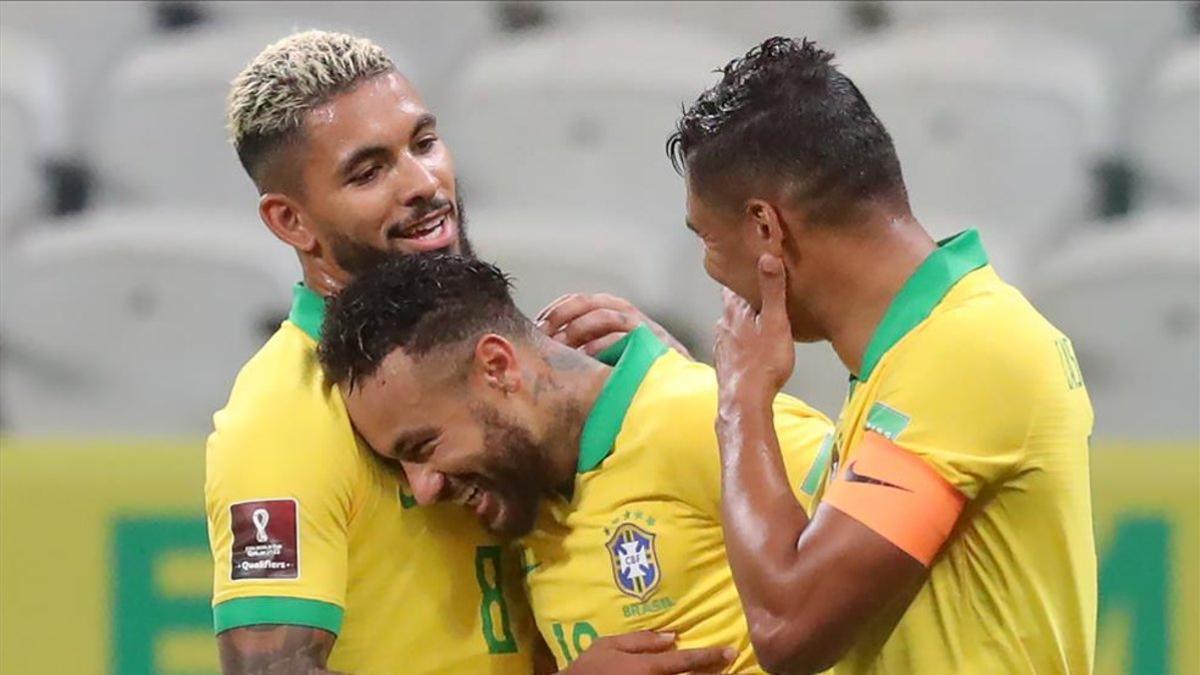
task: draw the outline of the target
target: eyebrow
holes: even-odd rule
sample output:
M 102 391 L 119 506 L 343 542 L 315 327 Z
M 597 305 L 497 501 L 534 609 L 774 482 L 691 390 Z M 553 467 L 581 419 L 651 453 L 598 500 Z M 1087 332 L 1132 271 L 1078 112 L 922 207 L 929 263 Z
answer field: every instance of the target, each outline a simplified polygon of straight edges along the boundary
M 347 176 L 360 164 L 369 159 L 378 158 L 386 158 L 391 152 L 387 146 L 377 144 L 358 148 L 345 160 L 339 166 L 338 172 L 343 176 Z M 413 129 L 413 135 L 415 135 L 428 127 L 434 127 L 437 123 L 436 116 L 426 111 L 418 117 Z
M 438 430 L 430 425 L 413 430 L 405 432 L 398 437 L 392 447 L 392 457 L 398 460 L 407 461 L 407 457 L 413 453 L 420 445 L 434 437 L 438 434 Z

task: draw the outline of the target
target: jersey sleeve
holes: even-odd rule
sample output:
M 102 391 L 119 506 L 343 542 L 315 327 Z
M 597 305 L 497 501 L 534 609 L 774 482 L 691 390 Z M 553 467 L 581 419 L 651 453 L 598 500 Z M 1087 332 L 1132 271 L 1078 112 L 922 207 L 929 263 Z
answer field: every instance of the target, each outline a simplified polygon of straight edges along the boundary
M 282 624 L 321 628 L 337 635 L 341 628 L 347 576 L 347 534 L 361 467 L 354 461 L 357 448 L 350 426 L 323 406 L 293 407 L 263 396 L 252 410 L 227 409 L 216 416 L 216 428 L 207 445 L 206 507 L 214 569 L 214 625 L 216 632 L 257 624 Z
M 914 341 L 881 373 L 878 394 L 861 419 L 862 432 L 831 482 L 823 501 L 860 521 L 927 566 L 951 534 L 966 503 L 1021 469 L 1029 420 L 1038 397 L 1038 376 L 1026 357 L 1026 347 L 999 330 L 972 330 L 953 325 L 971 317 L 955 317 L 939 330 L 912 336 Z
M 834 433 L 831 422 L 823 415 L 795 398 L 785 394 L 781 394 L 776 397 L 773 407 L 774 425 L 792 491 L 805 510 L 811 515 L 815 498 L 824 480 L 831 458 Z

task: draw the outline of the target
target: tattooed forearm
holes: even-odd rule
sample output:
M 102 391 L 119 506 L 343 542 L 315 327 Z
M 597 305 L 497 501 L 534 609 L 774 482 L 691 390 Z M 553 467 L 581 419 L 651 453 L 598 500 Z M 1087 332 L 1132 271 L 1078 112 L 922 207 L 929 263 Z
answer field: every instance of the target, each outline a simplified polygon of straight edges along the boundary
M 322 630 L 296 626 L 262 625 L 235 629 L 219 634 L 218 639 L 222 670 L 225 675 L 335 675 L 335 671 L 326 670 L 325 665 L 336 638 L 333 634 Z

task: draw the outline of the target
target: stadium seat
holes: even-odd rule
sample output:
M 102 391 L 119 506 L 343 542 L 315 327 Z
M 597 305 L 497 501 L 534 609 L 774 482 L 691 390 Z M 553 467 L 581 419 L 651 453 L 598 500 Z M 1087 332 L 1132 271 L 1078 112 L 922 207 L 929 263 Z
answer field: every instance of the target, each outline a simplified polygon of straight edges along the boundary
M 1095 412 L 1095 436 L 1107 440 L 1192 440 L 1200 438 L 1200 393 L 1197 389 L 1200 373 L 1196 349 L 1200 334 L 1200 213 L 1192 211 L 1139 214 L 1119 224 L 1093 226 L 1069 245 L 1052 265 L 1048 265 L 1030 287 L 1029 296 L 1038 309 L 1072 339 Z
M 586 26 L 551 29 L 512 41 L 497 43 L 482 51 L 462 75 L 451 120 L 443 128 L 454 152 L 470 203 L 505 209 L 562 210 L 564 227 L 569 227 L 576 216 L 607 216 L 621 221 L 680 227 L 684 206 L 683 182 L 672 169 L 663 149 L 683 107 L 715 80 L 712 71 L 738 51 L 738 46 L 711 34 L 675 31 L 672 26 L 641 22 L 600 22 Z
M 1145 181 L 1147 206 L 1195 206 L 1200 203 L 1200 39 L 1196 39 L 1166 60 L 1152 80 L 1150 93 L 1143 101 L 1144 116 L 1140 123 L 1136 153 Z
M 294 256 L 249 215 L 231 216 L 212 210 L 155 209 L 88 213 L 54 228 L 41 228 L 4 253 L 0 287 L 0 416 L 7 431 L 20 434 L 203 434 L 210 429 L 211 414 L 223 404 L 235 374 L 288 312 L 291 285 L 300 277 Z
M 0 177 L 0 243 L 44 214 L 48 205 L 48 185 L 46 167 L 51 160 L 64 154 L 67 143 L 64 91 L 59 66 L 48 46 L 33 37 L 8 31 L 0 31 Z
M 96 106 L 104 102 L 108 95 L 104 90 L 109 74 L 121 55 L 133 45 L 150 36 L 154 28 L 154 6 L 160 3 L 147 0 L 132 0 L 124 2 L 97 2 L 74 0 L 59 2 L 47 2 L 40 0 L 5 0 L 0 15 L 0 30 L 16 32 L 36 39 L 52 52 L 55 61 L 62 64 L 61 80 L 66 139 L 71 153 L 82 152 L 89 137 L 95 133 Z M 6 50 L 4 61 L 10 59 Z
M 219 0 L 202 4 L 214 20 L 232 25 L 267 20 L 274 22 L 280 32 L 311 28 L 342 30 L 372 38 L 391 52 L 394 58 L 408 56 L 406 75 L 418 86 L 426 103 L 436 112 L 441 110 L 451 80 L 481 42 L 494 31 L 492 17 L 494 4 L 477 0 L 449 2 L 376 2 L 357 0 L 342 0 L 338 2 Z
M 161 36 L 135 50 L 118 68 L 109 86 L 110 98 L 101 110 L 94 154 L 99 173 L 102 204 L 109 205 L 210 205 L 229 209 L 251 208 L 258 196 L 240 165 L 228 139 L 224 109 L 232 78 L 263 48 L 291 31 L 277 22 L 228 25 L 215 24 Z
M 1128 151 L 1134 124 L 1140 116 L 1147 76 L 1176 45 L 1187 39 L 1192 2 L 1177 0 L 1148 2 L 1095 0 L 1069 2 L 969 0 L 946 2 L 942 0 L 905 1 L 885 3 L 895 25 L 910 28 L 964 20 L 991 21 L 1033 29 L 1054 31 L 1085 43 L 1103 60 L 1105 76 L 1113 93 L 1110 102 L 1113 118 L 1115 150 L 1122 154 Z
M 557 0 L 547 4 L 551 22 L 582 26 L 613 19 L 627 18 L 635 15 L 645 20 L 669 23 L 676 30 L 683 28 L 719 34 L 736 44 L 737 50 L 726 55 L 726 60 L 746 51 L 752 46 L 773 35 L 804 36 L 828 45 L 836 45 L 855 31 L 852 3 L 743 0 L 734 8 L 727 2 L 679 2 L 656 0 L 638 2 L 635 9 L 626 3 L 591 0 Z M 709 68 L 714 68 L 722 64 L 714 63 Z
M 1014 250 L 1039 245 L 1043 234 L 1086 219 L 1091 195 L 1092 162 L 1107 154 L 1110 134 L 1105 83 L 1098 63 L 1088 50 L 1057 36 L 997 24 L 947 23 L 924 28 L 898 29 L 841 52 L 839 60 L 894 137 L 916 216 L 932 212 L 965 222 L 1004 222 Z

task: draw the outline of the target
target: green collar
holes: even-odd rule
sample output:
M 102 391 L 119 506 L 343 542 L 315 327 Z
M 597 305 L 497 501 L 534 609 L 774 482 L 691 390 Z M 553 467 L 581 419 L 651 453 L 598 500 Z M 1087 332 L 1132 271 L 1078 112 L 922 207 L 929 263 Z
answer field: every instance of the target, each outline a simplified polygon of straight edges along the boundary
M 308 288 L 302 283 L 297 283 L 293 290 L 293 302 L 287 319 L 297 326 L 307 334 L 315 341 L 320 342 L 321 325 L 324 319 L 325 309 L 325 301 L 320 295 Z
M 924 320 L 957 282 L 968 273 L 988 264 L 988 258 L 976 229 L 969 229 L 956 235 L 938 242 L 938 248 L 925 259 L 896 295 L 869 342 L 865 352 L 858 380 L 867 380 L 884 354 L 918 324 Z
M 594 470 L 611 453 L 629 407 L 644 378 L 654 362 L 667 351 L 667 347 L 658 339 L 648 327 L 642 325 L 629 333 L 619 341 L 602 351 L 596 358 L 607 365 L 613 366 L 613 370 L 596 400 L 585 422 L 581 436 L 577 471 L 581 473 Z

